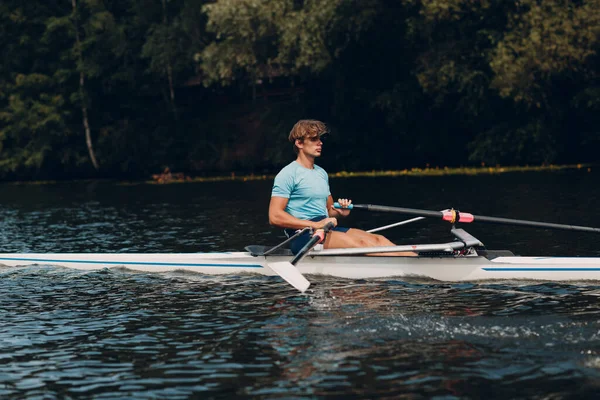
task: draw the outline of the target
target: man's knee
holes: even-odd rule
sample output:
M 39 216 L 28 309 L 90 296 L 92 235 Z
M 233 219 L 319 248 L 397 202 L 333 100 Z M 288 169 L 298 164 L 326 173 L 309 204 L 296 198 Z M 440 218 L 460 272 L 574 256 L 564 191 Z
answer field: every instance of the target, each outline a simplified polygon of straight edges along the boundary
M 354 247 L 371 247 L 372 244 L 367 240 L 361 238 L 356 241 L 356 246 Z
M 375 235 L 374 235 L 376 239 L 377 244 L 380 245 L 384 245 L 387 241 L 387 239 L 382 235 L 377 234 Z
M 349 235 L 345 235 L 341 237 L 340 238 L 340 247 L 354 248 L 365 247 L 369 247 L 370 245 L 368 241 L 363 238 L 353 236 Z

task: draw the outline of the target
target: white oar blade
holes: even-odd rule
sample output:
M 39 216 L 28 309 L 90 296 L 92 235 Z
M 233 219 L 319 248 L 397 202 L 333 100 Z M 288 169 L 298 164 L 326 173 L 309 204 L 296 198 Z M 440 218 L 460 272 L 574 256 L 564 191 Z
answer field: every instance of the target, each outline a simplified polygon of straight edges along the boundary
M 300 272 L 294 265 L 289 262 L 284 261 L 282 262 L 270 263 L 269 267 L 280 276 L 295 288 L 303 293 L 307 290 L 310 285 L 310 283 Z

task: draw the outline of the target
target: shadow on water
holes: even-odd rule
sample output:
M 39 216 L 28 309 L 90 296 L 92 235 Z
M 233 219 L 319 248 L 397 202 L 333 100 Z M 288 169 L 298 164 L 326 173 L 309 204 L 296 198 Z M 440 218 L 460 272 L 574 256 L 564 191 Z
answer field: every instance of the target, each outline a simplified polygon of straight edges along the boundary
M 0 396 L 7 398 L 341 398 L 594 398 L 600 389 L 600 282 L 584 282 L 572 284 L 500 281 L 455 284 L 415 279 L 346 280 L 319 276 L 309 277 L 313 283 L 306 295 L 299 295 L 279 278 L 248 275 L 209 276 L 182 272 L 151 274 L 120 269 L 87 271 L 32 266 L 0 269 Z M 3 186 L 0 208 L 0 248 L 10 252 L 45 251 L 118 252 L 219 251 L 238 250 L 248 243 L 267 244 L 278 241 L 282 233 L 267 226 L 266 205 L 269 199 L 270 182 L 255 181 L 161 186 L 151 185 L 125 186 L 103 183 L 93 185 Z M 426 209 L 441 209 L 453 206 L 474 214 L 600 226 L 599 215 L 588 212 L 599 194 L 589 175 L 560 173 L 478 177 L 343 179 L 330 181 L 335 194 L 354 195 L 355 202 L 392 205 Z M 505 247 L 522 254 L 598 254 L 597 236 L 519 228 L 472 225 L 468 230 L 491 247 Z M 434 234 L 446 241 L 449 228 L 431 220 L 389 233 L 398 242 L 404 239 L 425 242 Z M 395 216 L 354 212 L 346 223 L 366 228 L 398 221 Z

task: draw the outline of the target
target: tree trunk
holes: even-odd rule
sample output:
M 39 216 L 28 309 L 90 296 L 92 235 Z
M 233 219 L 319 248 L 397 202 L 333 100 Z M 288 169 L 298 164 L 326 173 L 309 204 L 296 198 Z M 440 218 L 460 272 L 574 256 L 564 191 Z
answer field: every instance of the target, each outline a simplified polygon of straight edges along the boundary
M 170 97 L 170 101 L 174 116 L 175 120 L 178 120 L 177 110 L 175 102 L 175 96 L 173 80 L 173 71 L 170 58 L 167 61 L 167 75 L 169 87 Z M 166 29 L 168 25 L 166 2 L 166 0 L 162 0 L 163 12 L 163 23 Z
M 85 101 L 85 76 L 83 71 L 80 71 L 79 90 L 82 113 L 83 124 L 85 133 L 86 143 L 91 162 L 96 170 L 99 171 L 99 165 L 96 158 L 91 137 L 91 133 L 88 116 L 88 112 Z M 83 56 L 82 56 L 78 22 L 76 6 L 76 0 L 72 0 L 73 16 L 73 20 L 75 27 L 75 34 L 77 51 L 80 67 L 83 63 Z
M 84 90 L 84 76 L 83 72 L 80 72 L 80 90 L 81 104 L 83 120 L 83 124 L 85 132 L 86 142 L 91 162 L 96 170 L 99 170 L 99 166 L 95 154 L 91 137 L 91 132 L 89 124 L 87 109 L 83 100 Z

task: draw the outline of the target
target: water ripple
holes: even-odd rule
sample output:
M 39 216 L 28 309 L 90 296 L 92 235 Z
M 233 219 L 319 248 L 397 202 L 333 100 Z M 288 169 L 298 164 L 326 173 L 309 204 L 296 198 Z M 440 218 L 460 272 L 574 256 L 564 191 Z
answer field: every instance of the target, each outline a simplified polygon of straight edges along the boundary
M 4 300 L 0 306 L 0 391 L 3 396 L 34 397 L 38 396 L 118 398 L 185 398 L 192 396 L 321 397 L 370 394 L 366 397 L 426 396 L 484 396 L 493 385 L 495 397 L 514 394 L 556 396 L 591 393 L 600 376 L 598 359 L 600 344 L 600 308 L 597 304 L 599 286 L 517 283 L 445 284 L 431 282 L 386 280 L 358 281 L 317 277 L 308 295 L 299 295 L 279 278 L 252 276 L 207 276 L 185 273 L 148 274 L 119 269 L 87 272 L 45 267 L 5 268 L 1 273 L 0 295 Z
M 499 281 L 454 284 L 416 279 L 345 280 L 312 275 L 310 290 L 302 296 L 279 278 L 248 275 L 211 276 L 184 272 L 150 274 L 121 269 L 79 271 L 49 266 L 0 268 L 0 398 L 207 399 L 252 398 L 268 399 L 477 398 L 530 398 L 534 399 L 595 398 L 600 390 L 600 287 L 597 282 L 541 284 L 537 282 Z M 191 252 L 239 250 L 249 244 L 272 244 L 281 239 L 281 231 L 268 228 L 266 211 L 272 182 L 255 181 L 180 185 L 123 185 L 108 183 L 2 186 L 0 208 L 0 252 Z M 442 209 L 454 204 L 478 213 L 536 220 L 555 215 L 565 223 L 583 220 L 590 226 L 600 225 L 597 214 L 580 212 L 591 209 L 599 187 L 590 175 L 521 175 L 504 178 L 500 176 L 417 179 L 400 178 L 332 180 L 335 192 L 357 193 L 357 188 L 368 188 L 369 202 L 390 205 L 390 190 L 395 203 L 425 209 Z M 509 248 L 519 254 L 598 255 L 597 239 L 586 234 L 495 227 L 483 229 L 474 225 L 468 230 L 491 248 Z M 389 232 L 391 240 L 427 242 L 434 238 L 448 238 L 448 227 L 422 222 Z M 369 229 L 394 222 L 389 214 L 352 212 L 350 225 Z M 480 187 L 495 187 L 492 199 Z

